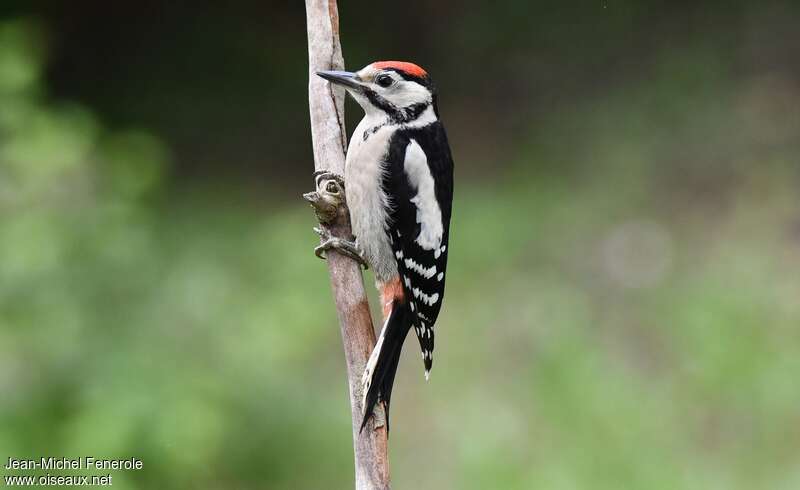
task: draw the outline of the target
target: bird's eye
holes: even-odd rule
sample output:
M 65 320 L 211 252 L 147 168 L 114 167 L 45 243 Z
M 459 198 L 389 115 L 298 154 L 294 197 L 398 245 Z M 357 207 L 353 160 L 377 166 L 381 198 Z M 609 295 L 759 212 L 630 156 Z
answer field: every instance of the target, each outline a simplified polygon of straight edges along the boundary
M 388 87 L 394 83 L 394 81 L 392 77 L 386 74 L 383 74 L 376 77 L 376 82 L 379 86 L 384 87 Z

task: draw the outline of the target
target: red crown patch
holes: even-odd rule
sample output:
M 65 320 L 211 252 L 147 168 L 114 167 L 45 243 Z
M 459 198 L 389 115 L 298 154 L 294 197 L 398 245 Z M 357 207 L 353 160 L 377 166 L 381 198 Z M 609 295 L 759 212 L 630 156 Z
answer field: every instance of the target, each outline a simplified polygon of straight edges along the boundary
M 380 61 L 372 64 L 373 67 L 377 69 L 393 69 L 404 72 L 410 75 L 422 78 L 427 77 L 427 72 L 422 68 L 414 63 L 398 61 Z

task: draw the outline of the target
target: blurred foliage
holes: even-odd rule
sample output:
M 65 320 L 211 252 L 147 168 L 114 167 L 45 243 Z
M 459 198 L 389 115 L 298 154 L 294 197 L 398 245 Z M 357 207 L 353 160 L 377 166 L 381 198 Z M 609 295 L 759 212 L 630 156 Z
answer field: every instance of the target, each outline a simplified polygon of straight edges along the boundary
M 797 374 L 800 370 L 800 216 L 797 200 L 800 147 L 800 89 L 790 70 L 741 70 L 724 46 L 710 43 L 664 50 L 641 75 L 551 107 L 523 123 L 501 172 L 482 171 L 480 179 L 458 179 L 447 299 L 438 332 L 436 370 L 426 384 L 415 345 L 407 346 L 396 386 L 391 447 L 395 488 L 510 489 L 792 489 L 800 486 Z M 350 420 L 338 332 L 324 265 L 313 257 L 312 214 L 299 201 L 254 200 L 214 181 L 178 186 L 171 178 L 173 155 L 167 142 L 149 128 L 112 128 L 90 106 L 53 98 L 46 82 L 47 28 L 32 19 L 0 22 L 0 421 L 0 457 L 81 456 L 142 458 L 144 470 L 112 473 L 117 488 L 348 488 L 352 480 Z M 469 175 L 496 163 L 459 147 L 472 125 L 453 109 L 456 163 Z M 536 35 L 553 41 L 570 11 L 548 13 L 552 29 Z M 496 14 L 506 22 L 523 22 L 521 2 L 511 2 Z M 485 48 L 488 57 L 515 45 L 501 35 Z M 469 15 L 462 36 L 491 37 L 466 28 L 484 21 Z

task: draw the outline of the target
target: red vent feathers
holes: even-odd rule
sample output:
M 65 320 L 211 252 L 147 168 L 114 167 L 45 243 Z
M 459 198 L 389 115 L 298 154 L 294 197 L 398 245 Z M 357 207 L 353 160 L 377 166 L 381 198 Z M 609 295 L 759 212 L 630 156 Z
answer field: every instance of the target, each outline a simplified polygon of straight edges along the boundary
M 398 61 L 380 61 L 372 64 L 373 67 L 377 69 L 395 69 L 417 77 L 423 78 L 427 76 L 427 72 L 422 68 L 414 63 Z

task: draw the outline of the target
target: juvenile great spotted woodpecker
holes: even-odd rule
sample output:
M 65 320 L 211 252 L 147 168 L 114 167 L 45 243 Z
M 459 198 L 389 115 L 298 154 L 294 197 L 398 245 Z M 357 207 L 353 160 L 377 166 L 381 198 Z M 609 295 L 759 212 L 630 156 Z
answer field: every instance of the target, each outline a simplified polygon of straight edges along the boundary
M 420 343 L 426 380 L 432 367 L 434 344 L 434 326 L 440 311 L 444 295 L 453 189 L 453 163 L 445 129 L 439 119 L 436 90 L 427 72 L 413 63 L 393 61 L 374 62 L 355 73 L 340 71 L 322 71 L 317 74 L 332 83 L 342 85 L 364 110 L 365 115 L 353 133 L 346 156 L 345 173 L 345 193 L 351 216 L 355 244 L 337 239 L 321 246 L 343 250 L 350 256 L 361 257 L 374 272 L 383 312 L 383 326 L 362 378 L 364 389 L 362 430 L 372 414 L 376 403 L 382 401 L 386 409 L 387 426 L 392 388 L 403 344 L 409 330 L 413 328 Z

